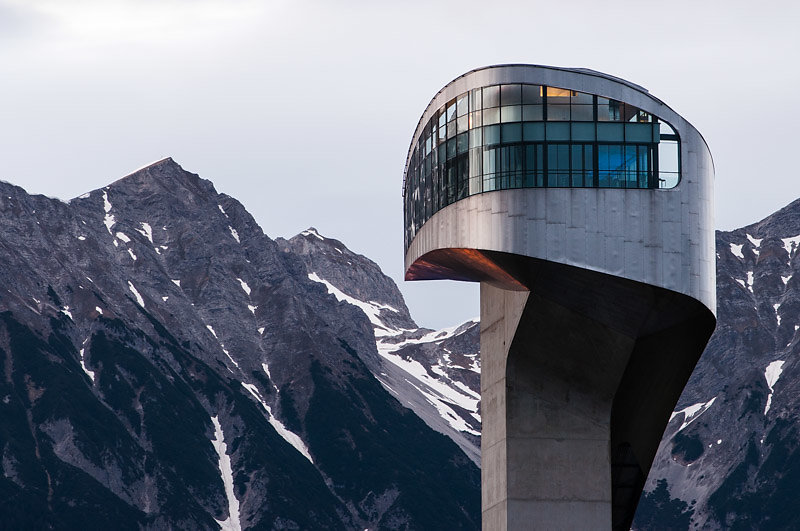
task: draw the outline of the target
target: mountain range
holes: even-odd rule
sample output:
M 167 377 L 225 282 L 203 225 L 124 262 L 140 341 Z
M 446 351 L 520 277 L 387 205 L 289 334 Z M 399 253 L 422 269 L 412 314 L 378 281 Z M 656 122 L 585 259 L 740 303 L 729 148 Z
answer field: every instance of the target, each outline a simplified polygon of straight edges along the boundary
M 215 190 L 214 185 L 165 158 L 107 186 L 66 202 L 34 194 L 0 182 L 0 356 L 4 365 L 0 389 L 0 527 L 12 529 L 476 529 L 480 527 L 480 364 L 478 319 L 443 330 L 430 330 L 415 324 L 398 288 L 375 263 L 311 227 L 290 239 L 270 239 L 238 201 Z M 797 332 L 800 327 L 800 259 L 795 259 L 800 237 L 799 200 L 762 221 L 735 231 L 717 233 L 718 326 L 668 425 L 634 521 L 634 529 L 784 529 L 800 527 L 791 505 L 800 482 L 797 419 Z

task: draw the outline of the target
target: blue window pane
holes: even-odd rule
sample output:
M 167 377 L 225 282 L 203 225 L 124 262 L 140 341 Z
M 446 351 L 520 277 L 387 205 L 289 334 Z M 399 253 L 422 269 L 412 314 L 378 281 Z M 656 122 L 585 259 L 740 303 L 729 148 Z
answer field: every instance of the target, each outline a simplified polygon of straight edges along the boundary
M 546 136 L 548 140 L 559 141 L 568 141 L 570 138 L 570 123 L 548 123 L 546 127 Z
M 500 144 L 500 125 L 494 125 L 492 126 L 488 126 L 483 128 L 484 140 L 484 144 L 487 145 Z
M 595 125 L 592 121 L 588 123 L 572 123 L 571 125 L 572 141 L 591 141 L 595 140 Z
M 605 123 L 597 123 L 597 140 L 600 141 L 623 142 L 623 124 Z
M 545 127 L 543 123 L 523 123 L 523 137 L 525 141 L 540 141 L 545 139 L 544 131 Z
M 503 143 L 507 143 L 522 142 L 522 124 L 518 123 L 514 124 L 506 124 L 502 125 L 502 137 L 501 139 Z

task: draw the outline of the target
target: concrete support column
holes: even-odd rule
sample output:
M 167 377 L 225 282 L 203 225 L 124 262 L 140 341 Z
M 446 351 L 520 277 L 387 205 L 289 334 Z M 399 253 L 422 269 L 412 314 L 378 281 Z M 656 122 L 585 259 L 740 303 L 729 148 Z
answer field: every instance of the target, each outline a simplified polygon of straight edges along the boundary
M 611 414 L 613 399 L 634 345 L 634 340 L 585 315 L 580 314 L 535 293 L 507 291 L 481 284 L 482 438 L 482 505 L 484 530 L 549 529 L 612 529 L 612 499 L 610 441 Z

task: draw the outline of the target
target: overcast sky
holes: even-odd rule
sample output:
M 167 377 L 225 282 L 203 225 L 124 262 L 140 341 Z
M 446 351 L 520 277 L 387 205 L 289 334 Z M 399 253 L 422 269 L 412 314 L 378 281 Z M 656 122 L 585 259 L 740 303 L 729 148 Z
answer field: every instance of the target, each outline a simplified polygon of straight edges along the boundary
M 195 0 L 0 0 L 0 179 L 23 186 L 27 191 L 67 199 L 103 186 L 154 160 L 170 155 L 186 169 L 213 181 L 218 190 L 240 199 L 270 237 L 289 237 L 310 226 L 376 261 L 399 284 L 418 323 L 433 327 L 448 326 L 478 315 L 478 286 L 448 282 L 403 283 L 401 181 L 408 146 L 419 117 L 434 94 L 450 80 L 475 67 L 503 63 L 530 63 L 595 69 L 622 77 L 647 88 L 697 127 L 707 140 L 715 160 L 717 228 L 731 229 L 756 221 L 800 196 L 798 173 L 792 162 L 800 119 L 800 3 L 788 0 L 758 2 L 716 1 L 426 2 Z

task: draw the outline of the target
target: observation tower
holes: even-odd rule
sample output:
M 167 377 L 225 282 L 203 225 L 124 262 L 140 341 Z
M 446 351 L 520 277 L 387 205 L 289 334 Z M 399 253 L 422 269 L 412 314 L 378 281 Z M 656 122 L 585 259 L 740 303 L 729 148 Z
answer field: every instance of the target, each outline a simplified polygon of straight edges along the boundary
M 450 279 L 481 282 L 482 529 L 629 529 L 647 474 L 672 411 L 715 326 L 715 255 L 713 225 L 713 160 L 704 139 L 693 126 L 641 86 L 596 71 L 528 65 L 500 65 L 473 70 L 452 81 L 435 95 L 420 119 L 410 145 L 404 174 L 405 274 L 407 280 Z

